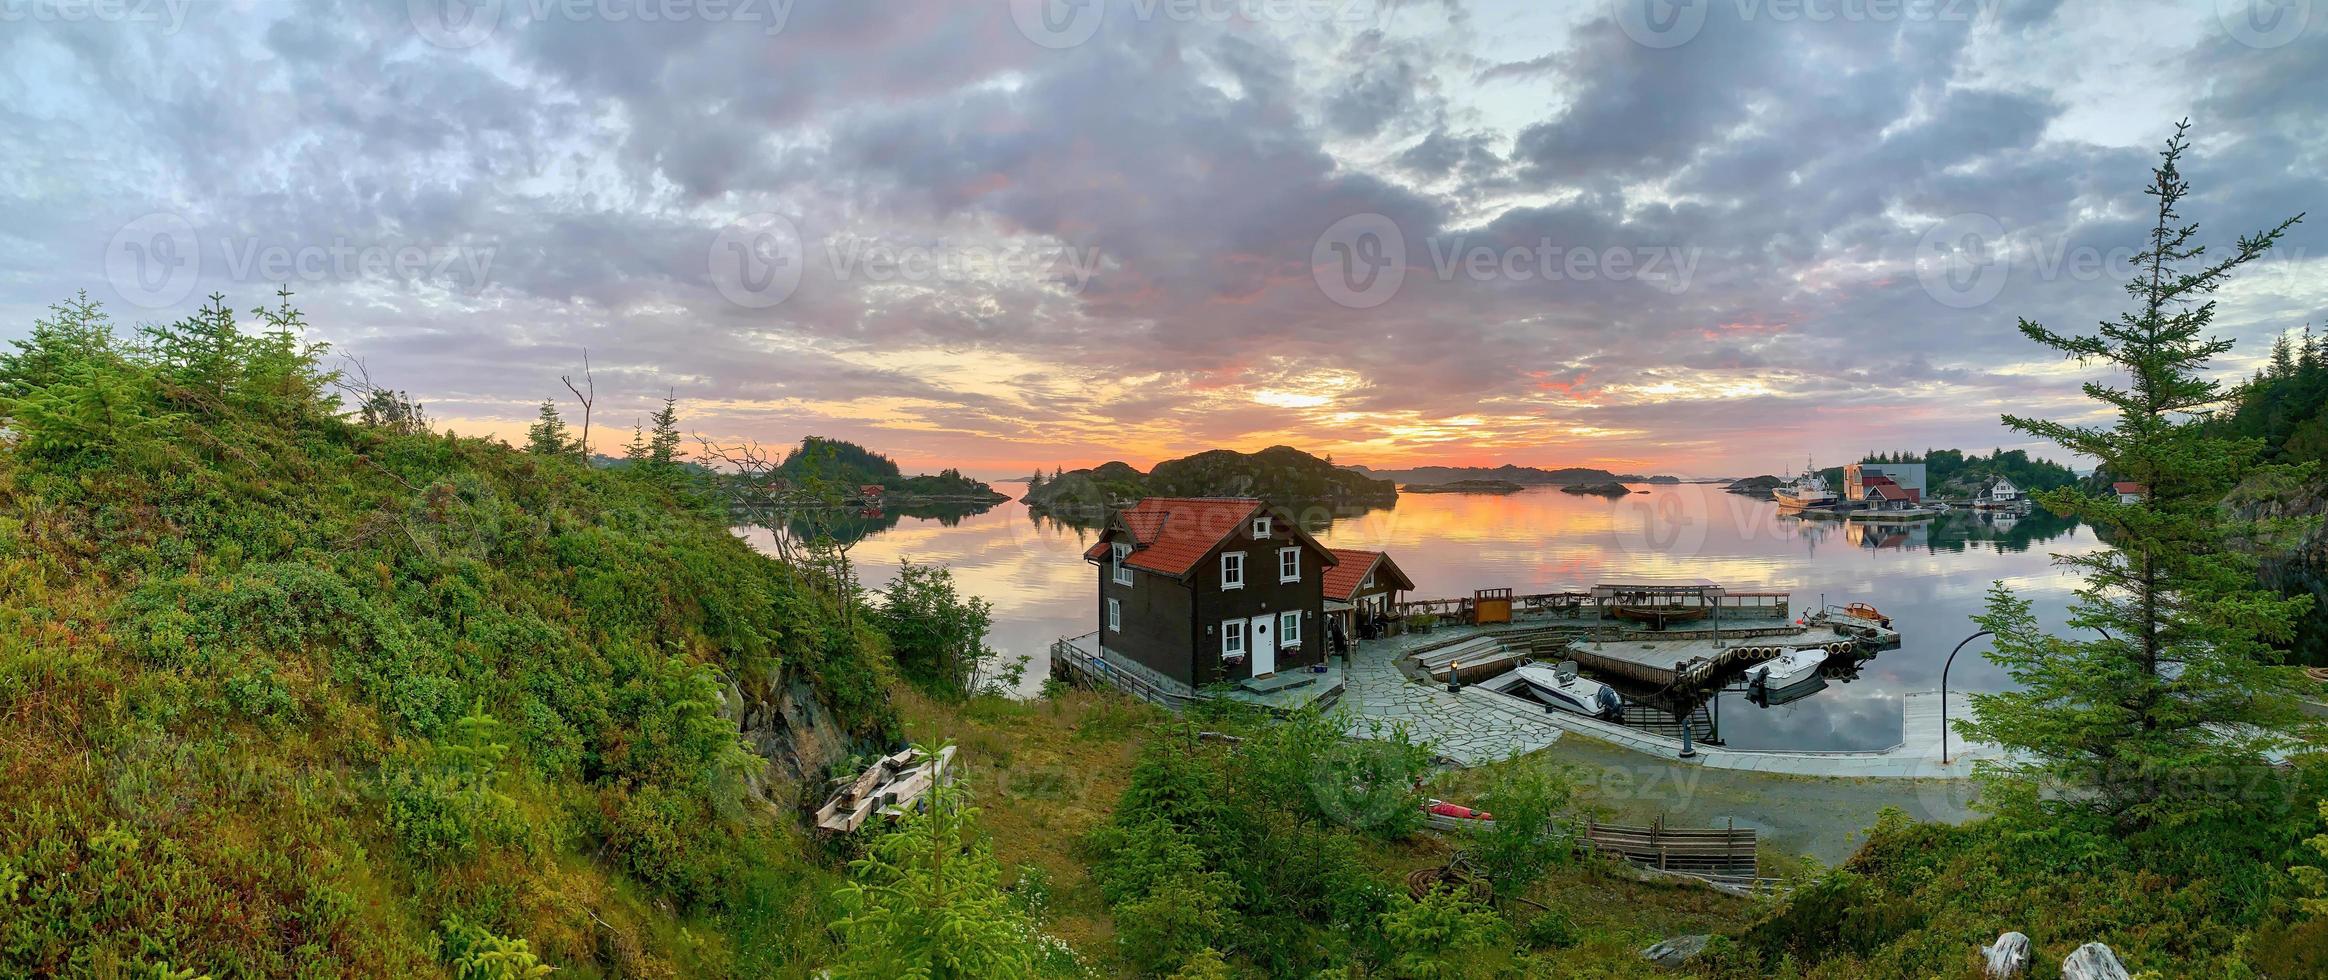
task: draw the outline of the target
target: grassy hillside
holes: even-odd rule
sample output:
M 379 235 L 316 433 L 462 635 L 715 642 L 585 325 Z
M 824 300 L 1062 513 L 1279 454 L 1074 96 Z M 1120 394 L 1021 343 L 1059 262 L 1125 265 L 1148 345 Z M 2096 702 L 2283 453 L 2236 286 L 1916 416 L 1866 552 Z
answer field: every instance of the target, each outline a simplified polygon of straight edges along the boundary
M 806 857 L 789 798 L 799 776 L 891 729 L 881 645 L 817 603 L 789 569 L 747 550 L 675 475 L 643 466 L 612 472 L 428 431 L 392 394 L 356 421 L 343 416 L 291 309 L 258 311 L 252 336 L 217 301 L 188 321 L 123 337 L 86 301 L 62 305 L 0 364 L 0 814 L 0 974 L 154 975 L 159 967 L 216 975 L 425 975 L 542 962 L 566 975 L 797 974 L 826 953 L 831 874 Z

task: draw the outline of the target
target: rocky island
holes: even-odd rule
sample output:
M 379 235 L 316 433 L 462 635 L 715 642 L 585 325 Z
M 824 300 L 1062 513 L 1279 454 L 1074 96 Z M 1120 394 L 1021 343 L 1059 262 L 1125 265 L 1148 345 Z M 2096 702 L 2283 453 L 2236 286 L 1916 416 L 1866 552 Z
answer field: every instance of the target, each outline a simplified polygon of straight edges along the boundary
M 1467 479 L 1447 483 L 1431 484 L 1409 484 L 1401 487 L 1401 492 L 1426 494 L 1437 493 L 1470 494 L 1507 494 L 1527 490 L 1526 486 L 1515 482 L 1499 480 L 1477 479 Z
M 1564 493 L 1582 495 L 1595 495 L 1613 498 L 1626 496 L 1636 492 L 1618 483 L 1608 482 L 1606 483 L 1578 484 L 1563 485 L 1560 489 Z

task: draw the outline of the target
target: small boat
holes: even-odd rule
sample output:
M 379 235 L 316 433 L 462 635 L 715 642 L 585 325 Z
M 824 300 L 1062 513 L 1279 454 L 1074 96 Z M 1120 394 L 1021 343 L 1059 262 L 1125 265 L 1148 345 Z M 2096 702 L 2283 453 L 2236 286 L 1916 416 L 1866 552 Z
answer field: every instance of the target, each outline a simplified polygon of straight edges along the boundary
M 1558 709 L 1589 717 L 1607 718 L 1621 714 L 1624 701 L 1615 690 L 1601 683 L 1579 676 L 1575 661 L 1565 661 L 1554 667 L 1532 662 L 1524 663 L 1513 671 L 1514 676 L 1526 684 L 1549 711 Z
M 1613 608 L 1613 614 L 1620 619 L 1651 624 L 1654 629 L 1663 630 L 1671 623 L 1697 621 L 1706 618 L 1711 610 L 1707 606 L 1690 607 L 1661 604 L 1636 604 L 1632 605 L 1618 605 Z
M 1828 659 L 1830 653 L 1826 648 L 1814 647 L 1790 650 L 1776 657 L 1748 669 L 1747 676 L 1749 685 L 1769 691 L 1780 691 L 1808 681 L 1818 676 L 1819 667 Z
M 1878 625 L 1888 628 L 1892 625 L 1891 619 L 1883 615 L 1870 604 L 1855 602 L 1844 607 L 1842 611 L 1847 616 L 1876 623 Z

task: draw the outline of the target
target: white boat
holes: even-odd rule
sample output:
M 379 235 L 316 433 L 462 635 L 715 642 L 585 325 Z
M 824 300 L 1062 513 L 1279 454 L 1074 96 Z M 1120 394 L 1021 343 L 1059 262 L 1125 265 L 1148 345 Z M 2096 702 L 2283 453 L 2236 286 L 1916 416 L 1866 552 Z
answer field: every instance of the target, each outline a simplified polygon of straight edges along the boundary
M 1790 650 L 1776 657 L 1748 669 L 1747 676 L 1749 684 L 1759 686 L 1768 691 L 1779 691 L 1804 683 L 1817 676 L 1820 667 L 1830 655 L 1826 649 L 1814 647 Z
M 1781 485 L 1773 489 L 1773 497 L 1782 511 L 1831 506 L 1839 502 L 1841 498 L 1827 484 L 1814 468 L 1807 463 L 1805 471 L 1791 483 Z
M 1523 664 L 1512 673 L 1547 705 L 1547 710 L 1558 709 L 1590 717 L 1613 717 L 1621 711 L 1624 701 L 1613 688 L 1599 682 L 1579 676 L 1576 662 L 1566 661 L 1555 667 L 1533 662 Z

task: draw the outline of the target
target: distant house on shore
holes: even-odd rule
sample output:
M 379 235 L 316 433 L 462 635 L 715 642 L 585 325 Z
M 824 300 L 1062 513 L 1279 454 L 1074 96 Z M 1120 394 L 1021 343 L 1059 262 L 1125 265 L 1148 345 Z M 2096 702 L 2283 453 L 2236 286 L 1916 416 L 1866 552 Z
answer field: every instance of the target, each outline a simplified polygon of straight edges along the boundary
M 2008 479 L 1999 477 L 1989 489 L 1985 499 L 1997 503 L 2011 503 L 2019 501 L 2022 497 L 2021 491 Z
M 1892 484 L 1888 482 L 1868 486 L 1864 502 L 1877 510 L 1905 510 L 1915 508 L 1919 502 L 1917 493 Z
M 1855 463 L 1844 466 L 1844 496 L 1849 501 L 1864 501 L 1868 498 L 1867 488 L 1871 486 L 1889 484 L 1911 492 L 1918 501 L 1927 490 L 1927 466 L 1923 463 Z
M 1338 563 L 1326 571 L 1324 581 L 1324 613 L 1329 620 L 1339 620 L 1345 636 L 1354 644 L 1363 634 L 1363 626 L 1379 617 L 1389 618 L 1397 601 L 1397 593 L 1414 590 L 1414 582 L 1385 554 L 1379 551 L 1332 549 Z
M 1099 643 L 1104 651 L 1131 662 L 1176 687 L 1191 690 L 1325 664 L 1327 649 L 1322 609 L 1326 574 L 1340 560 L 1282 512 L 1252 498 L 1147 498 L 1114 514 L 1085 559 L 1097 566 Z
M 2144 484 L 2132 482 L 2117 482 L 2112 485 L 2113 492 L 2117 495 L 2118 504 L 2133 504 L 2140 503 L 2147 499 L 2149 491 Z

